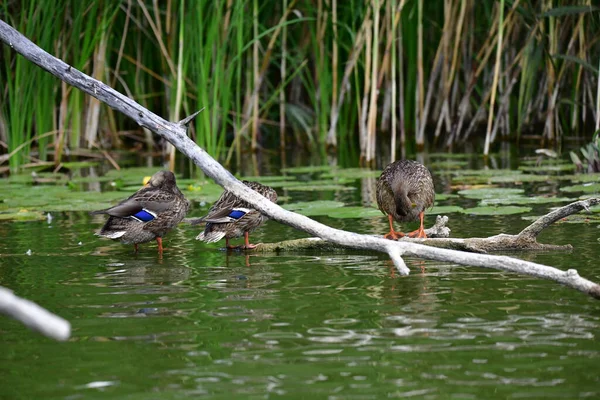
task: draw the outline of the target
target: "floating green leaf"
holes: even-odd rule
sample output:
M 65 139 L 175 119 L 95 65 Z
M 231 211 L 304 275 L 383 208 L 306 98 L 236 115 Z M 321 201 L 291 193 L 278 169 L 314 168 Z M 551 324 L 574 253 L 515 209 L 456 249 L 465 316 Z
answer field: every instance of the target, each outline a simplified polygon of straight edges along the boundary
M 433 162 L 428 165 L 428 167 L 432 170 L 446 170 L 450 169 L 457 170 L 461 168 L 465 167 L 468 165 L 468 161 L 457 160 L 455 159 L 453 160 L 446 160 Z
M 435 200 L 436 202 L 450 199 L 454 199 L 460 197 L 456 194 L 451 194 L 443 193 L 437 194 L 436 192 L 435 196 Z
M 293 167 L 283 168 L 282 167 L 281 172 L 290 173 L 300 174 L 307 173 L 326 172 L 330 171 L 334 167 L 326 165 L 321 165 L 319 166 L 313 166 Z
M 300 202 L 288 204 L 281 206 L 285 209 L 299 213 L 307 216 L 326 215 L 334 210 L 344 207 L 345 203 L 337 201 L 321 200 L 316 201 L 306 202 Z
M 595 193 L 600 193 L 600 183 L 593 183 L 589 182 L 591 183 L 585 183 L 561 188 L 561 191 L 568 192 L 572 192 Z
M 481 188 L 467 189 L 459 191 L 458 194 L 467 198 L 474 199 L 506 198 L 510 197 L 514 197 L 516 195 L 521 195 L 524 193 L 524 189 L 513 188 Z
M 481 200 L 480 205 L 481 206 L 503 205 L 510 204 L 538 204 L 555 203 L 568 202 L 574 200 L 570 198 L 560 197 L 550 197 L 536 196 L 532 197 L 516 196 L 510 196 L 505 198 L 490 198 Z
M 573 171 L 577 168 L 574 164 L 570 163 L 566 163 L 564 164 L 543 165 L 537 166 L 520 166 L 518 169 L 525 172 L 558 172 Z
M 275 182 L 291 180 L 295 180 L 295 177 L 291 176 L 246 176 L 238 179 L 243 180 L 263 183 L 264 184 L 269 184 L 269 182 Z
M 444 206 L 444 205 L 440 206 L 434 205 L 434 207 L 429 211 L 426 213 L 433 214 L 443 214 L 456 213 L 463 212 L 463 208 L 459 206 L 455 206 L 451 205 Z
M 379 177 L 381 173 L 381 170 L 375 170 L 364 168 L 343 168 L 345 169 L 338 168 L 334 168 L 336 169 L 331 169 L 327 172 L 320 175 L 324 178 L 345 178 L 349 180 L 355 180 L 363 178 Z
M 513 206 L 504 206 L 500 207 L 486 206 L 480 206 L 482 207 L 477 207 L 465 209 L 460 212 L 472 215 L 490 216 L 499 215 L 507 215 L 518 214 L 527 212 L 531 211 L 531 207 Z

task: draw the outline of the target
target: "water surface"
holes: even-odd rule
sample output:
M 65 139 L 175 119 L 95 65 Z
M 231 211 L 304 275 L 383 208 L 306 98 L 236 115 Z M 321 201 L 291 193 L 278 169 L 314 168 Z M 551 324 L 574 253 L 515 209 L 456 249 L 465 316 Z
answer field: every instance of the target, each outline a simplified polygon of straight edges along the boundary
M 103 220 L 84 213 L 55 213 L 53 221 L 0 222 L 0 284 L 70 320 L 74 330 L 69 342 L 57 343 L 27 330 L 17 322 L 0 316 L 0 398 L 92 399 L 97 398 L 149 399 L 212 398 L 219 399 L 300 398 L 355 399 L 405 398 L 442 399 L 548 399 L 600 398 L 600 302 L 549 281 L 491 270 L 407 258 L 412 275 L 399 278 L 387 256 L 353 251 L 335 253 L 259 254 L 229 253 L 193 240 L 197 229 L 183 224 L 165 238 L 166 253 L 159 259 L 155 244 L 142 244 L 140 254 L 133 254 L 132 248 L 92 236 Z M 583 277 L 600 282 L 600 230 L 596 224 L 555 224 L 540 236 L 542 243 L 574 244 L 574 252 L 516 254 L 524 259 L 565 269 L 576 268 Z M 449 214 L 453 237 L 516 233 L 529 223 L 521 215 L 479 216 Z M 335 227 L 365 233 L 385 233 L 386 221 L 384 216 L 358 219 L 314 218 Z M 313 198 L 339 200 L 352 205 L 362 204 L 360 180 L 354 192 L 286 193 L 295 201 Z M 266 242 L 306 236 L 301 232 L 271 221 L 250 238 Z M 540 215 L 554 205 L 541 204 L 525 215 Z M 191 216 L 201 216 L 209 207 L 195 204 Z M 540 185 L 528 187 L 528 192 L 548 190 Z M 472 200 L 457 200 L 463 207 L 475 204 Z

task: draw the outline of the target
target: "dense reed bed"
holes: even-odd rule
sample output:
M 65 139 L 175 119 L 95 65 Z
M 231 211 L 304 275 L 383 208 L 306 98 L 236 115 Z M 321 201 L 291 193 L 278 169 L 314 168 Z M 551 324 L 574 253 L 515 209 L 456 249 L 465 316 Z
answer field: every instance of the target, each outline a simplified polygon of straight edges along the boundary
M 406 152 L 429 146 L 452 148 L 473 140 L 483 143 L 482 152 L 487 154 L 500 139 L 519 140 L 524 134 L 536 136 L 541 145 L 554 146 L 567 136 L 579 135 L 590 138 L 599 127 L 600 9 L 592 0 L 499 0 L 494 2 L 471 0 L 269 0 L 192 0 L 9 1 L 0 4 L 0 16 L 46 50 L 83 71 L 115 87 L 153 111 L 175 121 L 205 106 L 190 133 L 207 152 L 229 163 L 247 150 L 300 146 L 319 152 L 342 148 L 367 165 L 384 149 L 383 159 L 396 159 Z M 119 149 L 161 151 L 174 163 L 174 149 L 107 107 L 53 78 L 3 45 L 0 63 L 0 161 L 14 169 L 27 163 L 60 162 L 67 155 L 83 155 Z

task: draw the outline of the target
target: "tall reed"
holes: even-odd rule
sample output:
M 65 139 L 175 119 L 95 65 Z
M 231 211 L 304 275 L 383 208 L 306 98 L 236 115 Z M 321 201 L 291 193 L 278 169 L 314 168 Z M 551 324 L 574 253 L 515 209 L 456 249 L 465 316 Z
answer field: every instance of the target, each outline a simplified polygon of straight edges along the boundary
M 381 149 L 390 149 L 385 158 L 393 159 L 417 148 L 440 146 L 452 149 L 471 139 L 482 143 L 482 153 L 492 152 L 498 140 L 533 138 L 541 145 L 556 146 L 565 136 L 588 136 L 600 123 L 599 108 L 600 8 L 590 0 L 572 0 L 568 2 L 521 0 L 482 2 L 471 0 L 311 0 L 224 0 L 208 1 L 90 0 L 3 2 L 0 16 L 46 49 L 81 70 L 116 87 L 155 112 L 175 120 L 206 106 L 188 133 L 211 154 L 230 162 L 263 147 L 305 147 L 323 155 L 326 148 L 354 155 L 354 162 L 372 163 Z M 174 169 L 175 150 L 148 131 L 142 131 L 124 117 L 51 77 L 3 46 L 0 79 L 0 153 L 11 154 L 8 162 L 13 170 L 31 161 L 52 160 L 57 163 L 79 148 L 105 149 L 132 148 L 140 141 L 149 152 L 159 149 Z

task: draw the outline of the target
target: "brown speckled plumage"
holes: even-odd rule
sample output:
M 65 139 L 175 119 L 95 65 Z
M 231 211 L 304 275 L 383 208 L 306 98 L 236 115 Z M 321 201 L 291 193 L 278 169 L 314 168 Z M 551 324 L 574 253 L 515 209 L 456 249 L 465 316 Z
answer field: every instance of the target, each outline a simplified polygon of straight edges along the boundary
M 388 216 L 391 231 L 384 237 L 394 239 L 405 235 L 401 232 L 393 231 L 392 221 L 407 222 L 421 219 L 421 227 L 408 235 L 412 237 L 426 237 L 423 231 L 423 215 L 425 210 L 433 206 L 435 195 L 432 176 L 428 169 L 423 165 L 413 160 L 400 160 L 387 165 L 376 184 L 376 196 L 379 209 Z
M 170 230 L 183 220 L 189 209 L 189 202 L 177 187 L 174 174 L 169 171 L 159 171 L 153 175 L 148 184 L 127 199 L 115 206 L 108 209 L 93 212 L 93 214 L 109 214 L 109 218 L 97 235 L 117 240 L 125 244 L 134 244 L 136 251 L 138 244 L 147 242 L 157 239 L 158 249 L 162 253 L 162 237 Z M 142 215 L 141 219 L 135 215 Z
M 255 209 L 248 203 L 237 197 L 229 191 L 225 191 L 210 209 L 208 215 L 202 218 L 189 221 L 193 226 L 202 223 L 206 223 L 205 230 L 195 238 L 208 243 L 218 241 L 225 237 L 226 241 L 226 245 L 229 249 L 229 239 L 245 236 L 245 242 L 244 248 L 252 248 L 256 246 L 249 243 L 249 234 L 265 222 L 268 218 Z M 255 182 L 243 181 L 244 184 L 273 202 L 277 202 L 277 194 L 275 190 L 268 186 Z M 236 219 L 231 216 L 235 210 L 239 210 L 241 216 Z

